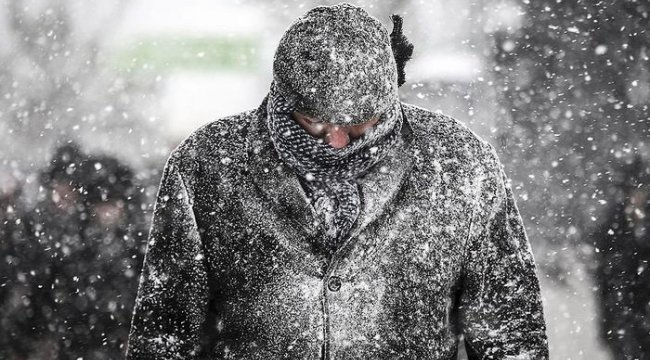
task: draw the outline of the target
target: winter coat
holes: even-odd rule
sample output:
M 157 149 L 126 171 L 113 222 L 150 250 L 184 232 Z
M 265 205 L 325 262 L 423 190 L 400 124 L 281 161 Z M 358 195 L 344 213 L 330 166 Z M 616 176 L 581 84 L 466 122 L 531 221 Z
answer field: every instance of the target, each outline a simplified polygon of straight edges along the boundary
M 141 208 L 142 200 L 133 181 L 133 173 L 113 158 L 86 156 L 67 146 L 56 151 L 50 166 L 41 173 L 41 191 L 35 209 L 25 217 L 25 236 L 16 240 L 14 244 L 15 257 L 12 262 L 15 280 L 6 287 L 13 298 L 18 299 L 12 307 L 0 306 L 0 319 L 7 320 L 0 328 L 7 331 L 12 351 L 17 354 L 23 353 L 25 358 L 72 360 L 82 358 L 96 360 L 124 358 L 125 351 L 143 254 L 140 250 L 145 241 L 144 217 Z M 65 169 L 74 169 L 68 174 Z M 4 358 L 0 349 L 0 360 Z
M 402 103 L 404 118 L 403 135 L 406 142 L 359 179 L 362 196 L 362 211 L 345 244 L 330 257 L 321 249 L 322 236 L 313 225 L 314 214 L 296 175 L 277 157 L 264 122 L 265 106 L 213 122 L 196 131 L 173 152 L 166 165 L 160 187 L 129 340 L 127 359 L 456 359 L 459 334 L 464 334 L 470 359 L 546 359 L 548 354 L 540 291 L 530 247 L 512 193 L 494 149 L 455 119 Z

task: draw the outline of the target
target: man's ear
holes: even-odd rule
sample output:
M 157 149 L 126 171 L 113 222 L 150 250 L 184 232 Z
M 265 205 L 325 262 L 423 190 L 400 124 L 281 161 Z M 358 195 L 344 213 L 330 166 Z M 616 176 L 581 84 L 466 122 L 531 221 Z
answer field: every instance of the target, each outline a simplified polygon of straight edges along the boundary
M 402 31 L 403 20 L 401 16 L 395 14 L 390 17 L 393 23 L 393 30 L 390 35 L 391 42 L 391 46 L 396 62 L 398 73 L 398 86 L 402 86 L 405 81 L 405 70 L 404 70 L 406 62 L 411 59 L 413 53 L 414 45 L 407 40 Z

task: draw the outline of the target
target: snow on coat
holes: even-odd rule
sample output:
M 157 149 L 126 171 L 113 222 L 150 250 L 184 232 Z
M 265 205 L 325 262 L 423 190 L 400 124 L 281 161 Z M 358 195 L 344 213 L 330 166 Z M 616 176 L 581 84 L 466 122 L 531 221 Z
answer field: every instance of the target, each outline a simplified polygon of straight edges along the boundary
M 160 187 L 129 340 L 127 359 L 456 359 L 459 334 L 464 334 L 470 359 L 547 359 L 548 353 L 540 291 L 533 258 L 511 188 L 493 148 L 455 119 L 403 103 L 405 147 L 398 147 L 359 180 L 362 197 L 362 211 L 347 240 L 330 258 L 322 249 L 323 236 L 313 225 L 315 215 L 295 174 L 278 158 L 264 124 L 265 106 L 208 124 L 186 139 L 169 157 Z

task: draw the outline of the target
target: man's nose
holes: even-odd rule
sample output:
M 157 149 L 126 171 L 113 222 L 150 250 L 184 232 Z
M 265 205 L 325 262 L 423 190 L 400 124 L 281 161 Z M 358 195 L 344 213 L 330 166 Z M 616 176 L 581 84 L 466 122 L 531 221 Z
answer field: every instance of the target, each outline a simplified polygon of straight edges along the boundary
M 341 127 L 337 126 L 333 126 L 327 131 L 326 136 L 326 140 L 328 144 L 332 147 L 336 149 L 340 149 L 348 145 L 350 141 L 348 131 Z

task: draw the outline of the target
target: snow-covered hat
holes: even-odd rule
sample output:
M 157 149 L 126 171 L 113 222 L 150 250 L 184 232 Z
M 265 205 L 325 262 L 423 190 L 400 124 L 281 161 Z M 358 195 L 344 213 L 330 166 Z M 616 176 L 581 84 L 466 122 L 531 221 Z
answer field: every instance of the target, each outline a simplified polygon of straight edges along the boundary
M 273 70 L 274 80 L 280 93 L 301 112 L 311 117 L 330 123 L 349 125 L 362 123 L 381 113 L 398 99 L 398 74 L 388 31 L 378 20 L 359 7 L 344 3 L 329 7 L 321 6 L 311 10 L 292 24 L 282 38 L 275 55 Z

